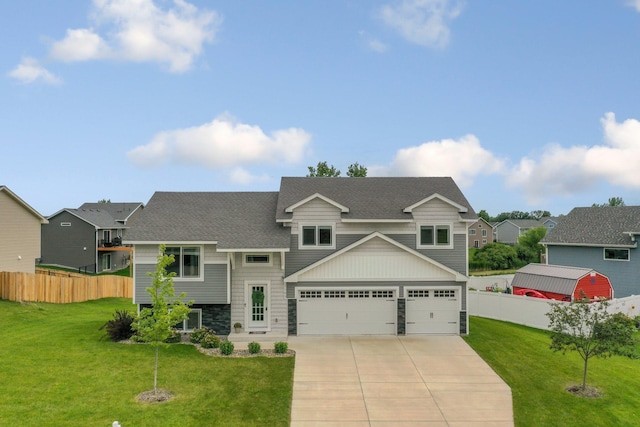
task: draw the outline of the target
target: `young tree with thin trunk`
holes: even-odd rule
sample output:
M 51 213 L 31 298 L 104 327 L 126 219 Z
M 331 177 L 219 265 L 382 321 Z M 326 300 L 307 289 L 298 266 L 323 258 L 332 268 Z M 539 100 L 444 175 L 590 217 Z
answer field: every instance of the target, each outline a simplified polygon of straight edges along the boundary
M 629 317 L 619 313 L 612 315 L 606 311 L 609 304 L 606 300 L 602 300 L 591 302 L 585 294 L 582 299 L 576 300 L 569 304 L 555 303 L 551 304 L 551 309 L 547 314 L 550 320 L 551 341 L 550 348 L 554 351 L 560 351 L 564 354 L 568 351 L 576 351 L 584 361 L 583 374 L 581 389 L 585 391 L 586 387 L 589 360 L 593 357 L 605 358 L 614 355 L 621 355 L 631 357 L 635 355 L 634 348 L 637 342 L 634 338 L 635 324 Z
M 157 383 L 158 371 L 159 347 L 168 345 L 164 342 L 173 335 L 173 327 L 187 318 L 192 302 L 185 303 L 181 300 L 187 295 L 183 293 L 176 297 L 173 280 L 175 272 L 167 273 L 166 267 L 175 262 L 174 255 L 166 255 L 165 250 L 165 245 L 161 245 L 155 272 L 146 273 L 153 278 L 152 286 L 147 289 L 152 301 L 152 307 L 145 307 L 140 312 L 132 326 L 139 340 L 152 344 L 155 349 L 154 384 L 154 395 L 158 393 Z

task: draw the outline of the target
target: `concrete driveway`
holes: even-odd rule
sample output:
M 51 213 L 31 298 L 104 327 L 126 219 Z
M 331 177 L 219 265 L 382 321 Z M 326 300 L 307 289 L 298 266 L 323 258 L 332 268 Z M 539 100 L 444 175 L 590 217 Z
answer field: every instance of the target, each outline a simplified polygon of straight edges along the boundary
M 488 426 L 497 427 L 514 426 L 511 389 L 459 336 L 421 336 L 372 336 L 288 337 L 289 348 L 296 350 L 296 358 L 291 418 L 291 426 L 438 426 Z

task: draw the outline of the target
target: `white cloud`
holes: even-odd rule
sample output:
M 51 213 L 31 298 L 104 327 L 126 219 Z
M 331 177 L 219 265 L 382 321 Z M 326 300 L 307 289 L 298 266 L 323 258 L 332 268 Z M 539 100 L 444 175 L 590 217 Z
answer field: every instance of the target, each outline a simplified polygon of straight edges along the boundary
M 430 141 L 417 146 L 400 149 L 389 167 L 370 167 L 371 175 L 412 176 L 451 176 L 460 186 L 467 186 L 472 184 L 474 178 L 478 175 L 487 175 L 501 173 L 504 168 L 504 162 L 482 147 L 478 139 L 473 135 L 467 135 L 457 140 L 447 139 L 439 141 Z
M 228 116 L 224 115 L 200 126 L 160 132 L 148 144 L 137 147 L 127 153 L 128 160 L 140 167 L 155 167 L 166 163 L 179 164 L 199 165 L 209 168 L 230 168 L 259 163 L 296 163 L 304 157 L 311 138 L 310 134 L 299 128 L 292 128 L 273 131 L 267 136 L 260 127 L 241 123 Z M 239 181 L 254 179 L 240 169 L 232 173 L 232 179 Z
M 613 113 L 609 112 L 601 119 L 604 133 L 604 145 L 588 146 L 576 146 L 565 148 L 555 144 L 547 146 L 538 160 L 526 157 L 522 159 L 518 165 L 510 171 L 507 182 L 510 187 L 522 189 L 530 202 L 537 202 L 544 199 L 548 196 L 567 195 L 588 190 L 598 183 L 605 182 L 611 185 L 640 189 L 640 170 L 637 166 L 640 162 L 640 122 L 635 119 L 628 119 L 621 123 L 617 122 Z
M 18 80 L 21 82 L 26 84 L 33 83 L 40 81 L 49 84 L 61 84 L 63 81 L 47 70 L 34 58 L 25 57 L 18 66 L 8 73 L 8 76 Z
M 95 29 L 68 29 L 65 38 L 52 44 L 50 55 L 53 59 L 68 62 L 93 60 L 110 58 L 135 62 L 156 62 L 168 64 L 170 72 L 184 72 L 190 69 L 194 60 L 202 51 L 203 43 L 212 42 L 223 19 L 214 11 L 201 11 L 191 4 L 183 0 L 173 0 L 173 7 L 163 10 L 151 0 L 94 0 L 94 11 L 92 18 L 97 26 L 104 29 L 104 35 L 100 35 Z
M 628 2 L 627 0 L 627 5 L 636 9 L 636 11 L 640 12 L 640 0 L 629 0 Z
M 365 31 L 359 31 L 359 34 L 365 45 L 367 49 L 375 52 L 382 53 L 386 52 L 388 49 L 388 45 L 377 39 L 371 36 Z
M 269 180 L 269 176 L 267 174 L 259 175 L 254 175 L 249 172 L 245 169 L 240 167 L 235 167 L 229 174 L 229 178 L 231 182 L 236 184 L 247 185 L 251 184 L 255 182 L 266 182 Z
M 449 21 L 454 19 L 462 12 L 462 3 L 453 3 L 448 0 L 403 0 L 392 5 L 387 5 L 381 8 L 380 17 L 385 24 L 399 32 L 401 36 L 410 42 L 427 47 L 443 48 L 448 44 L 450 37 Z

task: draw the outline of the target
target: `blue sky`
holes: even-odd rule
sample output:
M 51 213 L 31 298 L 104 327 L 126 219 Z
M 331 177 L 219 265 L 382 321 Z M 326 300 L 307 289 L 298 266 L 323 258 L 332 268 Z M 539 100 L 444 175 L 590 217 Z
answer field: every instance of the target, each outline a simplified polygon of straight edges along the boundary
M 280 176 L 305 176 L 309 165 L 325 160 L 344 172 L 354 161 L 368 167 L 370 176 L 453 176 L 477 212 L 483 208 L 493 215 L 506 211 L 546 209 L 555 215 L 568 213 L 573 207 L 605 202 L 611 197 L 622 197 L 627 205 L 640 205 L 640 0 L 594 0 L 589 2 L 408 0 L 400 1 L 332 1 L 66 0 L 62 2 L 24 1 L 0 3 L 0 140 L 2 144 L 1 182 L 44 215 L 101 199 L 146 203 L 155 191 L 251 191 L 278 190 Z

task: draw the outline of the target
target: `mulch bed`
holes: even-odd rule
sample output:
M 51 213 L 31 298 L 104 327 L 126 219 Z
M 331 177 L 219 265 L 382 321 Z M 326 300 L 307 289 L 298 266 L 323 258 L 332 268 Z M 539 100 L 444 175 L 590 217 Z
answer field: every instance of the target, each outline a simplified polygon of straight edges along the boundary
M 599 398 L 603 395 L 596 389 L 597 388 L 586 386 L 584 390 L 581 385 L 570 385 L 566 390 L 573 394 L 581 397 L 592 398 Z

